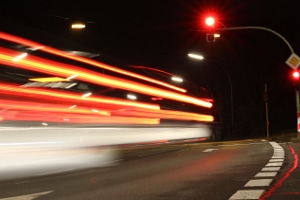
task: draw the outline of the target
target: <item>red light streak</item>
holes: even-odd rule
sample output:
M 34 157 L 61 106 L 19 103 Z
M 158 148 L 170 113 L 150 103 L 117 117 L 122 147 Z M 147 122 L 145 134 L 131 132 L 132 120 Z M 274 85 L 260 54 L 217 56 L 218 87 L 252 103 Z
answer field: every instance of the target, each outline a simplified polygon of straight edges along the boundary
M 82 69 L 78 69 L 78 67 L 73 66 L 44 59 L 38 58 L 34 56 L 29 56 L 25 59 L 20 60 L 17 62 L 12 62 L 15 52 L 4 48 L 0 48 L 0 52 L 7 54 L 0 54 L 0 59 L 1 63 L 12 66 L 27 69 L 45 73 L 49 73 L 58 76 L 68 77 L 78 73 L 77 79 L 96 84 L 111 87 L 115 87 L 121 89 L 129 90 L 149 95 L 158 96 L 168 99 L 189 103 L 200 106 L 209 108 L 212 107 L 212 103 L 190 96 L 181 94 L 158 88 L 139 83 L 132 81 L 98 73 L 88 70 Z
M 74 104 L 74 102 L 78 102 L 84 105 L 95 106 L 101 106 L 106 107 L 112 109 L 130 109 L 134 108 L 151 109 L 158 110 L 160 109 L 159 105 L 153 104 L 144 103 L 135 101 L 124 100 L 115 98 L 103 97 L 104 96 L 93 97 L 81 98 L 81 94 L 76 94 L 78 93 L 56 90 L 57 91 L 47 89 L 35 88 L 28 88 L 20 87 L 17 85 L 1 83 L 0 81 L 0 94 L 3 94 L 28 98 L 32 100 L 36 100 L 40 99 L 56 101 L 65 102 L 65 103 Z
M 277 181 L 275 185 L 268 190 L 263 196 L 261 196 L 259 200 L 265 200 L 273 194 L 278 188 L 282 186 L 283 183 L 291 174 L 298 166 L 298 157 L 296 153 L 295 152 L 295 151 L 292 146 L 289 145 L 290 150 L 291 152 L 294 156 L 294 162 L 291 168 Z
M 54 122 L 77 123 L 86 123 L 107 124 L 141 124 L 156 125 L 160 123 L 159 119 L 151 118 L 124 117 L 114 116 L 99 116 L 97 117 L 89 115 L 77 114 L 66 114 L 51 112 L 31 112 L 17 111 L 13 110 L 11 111 L 7 111 L 5 112 L 5 116 L 1 116 L 2 114 L 0 116 L 4 120 L 10 120 L 29 121 L 50 122 Z
M 195 113 L 178 111 L 170 110 L 159 110 L 155 111 L 139 110 L 120 110 L 116 111 L 112 111 L 111 115 L 115 115 L 134 116 L 138 116 L 142 117 L 145 116 L 149 117 L 165 119 L 180 120 L 194 121 L 205 122 L 211 122 L 214 120 L 213 116 L 209 115 L 199 114 Z
M 33 48 L 38 48 L 39 50 L 59 56 L 67 58 L 78 61 L 95 66 L 100 68 L 105 69 L 119 73 L 125 75 L 140 79 L 170 88 L 171 89 L 179 91 L 184 93 L 187 91 L 184 89 L 176 86 L 157 80 L 151 78 L 135 73 L 125 70 L 120 69 L 94 60 L 83 57 L 77 56 L 72 55 L 62 51 L 49 47 L 43 45 L 36 42 L 32 41 L 16 36 L 2 32 L 0 32 L 0 38 L 6 40 L 13 42 L 19 43 Z M 42 46 L 42 48 L 38 47 Z

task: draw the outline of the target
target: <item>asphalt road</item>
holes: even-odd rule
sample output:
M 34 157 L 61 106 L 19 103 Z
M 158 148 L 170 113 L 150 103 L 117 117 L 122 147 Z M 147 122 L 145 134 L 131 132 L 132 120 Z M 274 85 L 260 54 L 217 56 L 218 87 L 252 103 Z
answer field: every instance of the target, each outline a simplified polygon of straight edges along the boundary
M 115 166 L 91 169 L 79 171 L 74 171 L 58 174 L 4 181 L 0 182 L 0 200 L 16 200 L 45 199 L 84 200 L 93 199 L 97 200 L 102 199 L 142 200 L 159 199 L 181 199 L 179 200 L 189 199 L 221 200 L 228 199 L 253 199 L 269 189 L 280 177 L 280 175 L 285 173 L 290 165 L 283 160 L 276 174 L 270 175 L 269 170 L 262 176 L 256 176 L 260 173 L 265 173 L 263 169 L 271 163 L 270 169 L 275 167 L 273 164 L 281 160 L 280 156 L 284 153 L 284 144 L 271 143 L 263 140 L 244 140 L 239 141 L 212 143 L 198 143 L 163 145 L 152 145 L 148 147 L 132 147 L 124 149 L 116 149 L 119 153 L 119 158 Z M 259 185 L 263 182 L 259 181 L 268 180 L 266 185 Z M 254 183 L 259 180 L 258 184 Z

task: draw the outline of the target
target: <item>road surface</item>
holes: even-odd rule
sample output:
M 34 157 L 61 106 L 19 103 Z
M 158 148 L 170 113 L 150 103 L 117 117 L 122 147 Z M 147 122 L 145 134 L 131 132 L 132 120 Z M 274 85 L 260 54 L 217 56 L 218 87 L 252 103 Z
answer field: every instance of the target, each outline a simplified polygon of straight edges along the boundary
M 68 171 L 63 173 L 46 175 L 5 181 L 0 181 L 0 200 L 61 199 L 67 200 L 110 199 L 134 200 L 167 199 L 177 200 L 204 199 L 222 200 L 227 199 L 258 199 L 287 171 L 289 164 L 284 160 L 287 149 L 286 144 L 280 144 L 263 140 L 243 140 L 239 141 L 208 143 L 195 143 L 141 146 L 118 148 L 119 156 L 114 166 L 77 171 Z

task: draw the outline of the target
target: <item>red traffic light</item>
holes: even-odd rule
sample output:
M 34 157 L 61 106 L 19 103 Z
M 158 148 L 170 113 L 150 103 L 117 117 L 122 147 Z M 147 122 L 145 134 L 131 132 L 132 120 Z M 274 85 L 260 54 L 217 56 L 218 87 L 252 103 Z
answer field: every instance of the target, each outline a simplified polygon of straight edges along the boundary
M 292 74 L 293 78 L 298 80 L 300 77 L 300 73 L 298 71 L 294 71 Z
M 205 24 L 210 27 L 213 27 L 215 24 L 215 18 L 211 16 L 207 17 L 205 20 Z

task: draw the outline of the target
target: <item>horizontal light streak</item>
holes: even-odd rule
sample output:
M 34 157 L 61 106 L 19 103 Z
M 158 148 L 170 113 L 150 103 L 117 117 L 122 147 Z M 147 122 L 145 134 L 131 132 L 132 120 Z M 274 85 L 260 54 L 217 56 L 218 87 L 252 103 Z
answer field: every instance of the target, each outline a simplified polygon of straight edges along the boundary
M 42 46 L 44 47 L 39 50 L 59 56 L 74 60 L 88 64 L 104 69 L 119 73 L 125 75 L 144 80 L 153 83 L 169 88 L 175 90 L 185 93 L 187 91 L 184 89 L 155 79 L 125 70 L 114 67 L 94 60 L 83 57 L 71 55 L 63 51 L 58 50 L 54 48 L 48 47 L 33 41 L 32 41 L 16 36 L 2 32 L 0 32 L 0 38 L 6 40 L 18 43 L 34 48 Z
M 214 120 L 213 116 L 210 115 L 200 114 L 190 112 L 186 112 L 171 110 L 159 110 L 155 111 L 137 110 L 120 110 L 118 111 L 112 111 L 111 115 L 115 115 L 134 116 L 138 116 L 142 117 L 144 116 L 151 117 L 155 117 L 163 119 L 182 120 L 194 121 L 207 122 L 211 122 Z
M 38 78 L 39 77 L 35 78 L 29 78 L 30 81 L 41 82 L 61 82 L 68 81 L 68 79 L 57 77 L 42 77 Z
M 158 88 L 120 78 L 110 76 L 88 70 L 82 69 L 78 69 L 78 67 L 73 66 L 44 59 L 38 58 L 33 56 L 29 56 L 25 59 L 21 60 L 16 63 L 11 63 L 11 55 L 16 53 L 5 48 L 0 48 L 0 52 L 5 53 L 9 55 L 0 54 L 0 59 L 1 63 L 17 67 L 36 71 L 45 73 L 49 73 L 58 76 L 66 76 L 68 77 L 74 74 L 78 74 L 77 79 L 93 83 L 98 85 L 102 85 L 110 87 L 115 87 L 121 89 L 129 90 L 149 95 L 159 96 L 164 98 L 192 104 L 208 108 L 212 107 L 212 103 L 190 96 Z
M 144 103 L 140 102 L 123 99 L 111 98 L 102 96 L 82 98 L 80 94 L 72 92 L 57 90 L 56 91 L 42 88 L 36 88 L 18 87 L 18 85 L 2 83 L 0 81 L 0 94 L 4 94 L 12 96 L 15 96 L 33 99 L 57 101 L 62 102 L 69 103 L 73 105 L 75 101 L 84 105 L 95 106 L 103 106 L 117 109 L 132 108 L 152 109 L 156 110 L 160 109 L 159 105 L 155 104 Z

